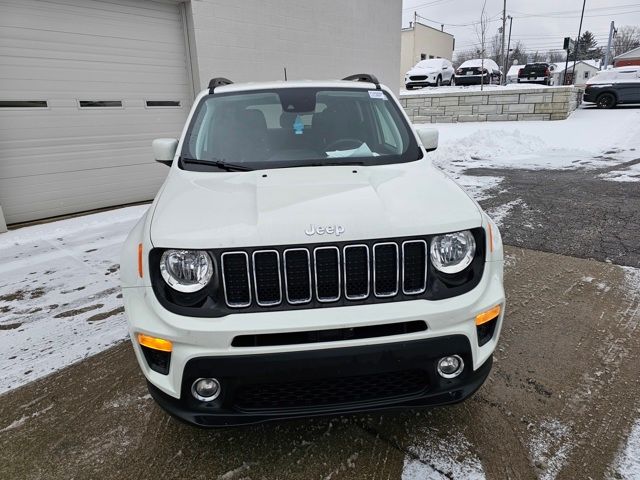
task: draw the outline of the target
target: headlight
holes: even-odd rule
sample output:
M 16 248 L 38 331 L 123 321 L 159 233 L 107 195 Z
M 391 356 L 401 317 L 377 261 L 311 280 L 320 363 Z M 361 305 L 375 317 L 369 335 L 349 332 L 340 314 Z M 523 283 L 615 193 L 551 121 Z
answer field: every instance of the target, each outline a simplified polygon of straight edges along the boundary
M 460 272 L 470 265 L 475 255 L 476 245 L 474 237 L 469 230 L 462 231 L 433 237 L 430 249 L 430 257 L 433 264 L 436 269 L 447 274 L 454 274 Z
M 198 291 L 205 287 L 209 282 L 213 273 L 213 264 L 211 258 L 206 252 L 194 250 L 167 250 L 162 255 L 160 262 L 160 269 L 162 277 L 168 285 L 179 292 L 190 293 Z

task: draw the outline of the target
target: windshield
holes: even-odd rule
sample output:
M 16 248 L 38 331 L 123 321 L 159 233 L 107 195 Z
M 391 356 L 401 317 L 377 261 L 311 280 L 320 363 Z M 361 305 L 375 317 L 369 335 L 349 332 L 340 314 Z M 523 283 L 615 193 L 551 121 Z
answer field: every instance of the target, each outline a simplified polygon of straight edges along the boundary
M 422 154 L 410 129 L 395 103 L 381 90 L 346 89 L 284 88 L 280 89 L 214 94 L 204 97 L 198 106 L 185 138 L 181 155 L 183 168 L 202 170 L 210 162 L 223 162 L 247 169 L 260 169 L 299 166 L 314 166 L 343 164 L 374 165 L 413 161 L 421 158 Z
M 427 60 L 424 60 L 419 62 L 416 66 L 416 67 L 423 68 L 441 68 L 443 65 L 442 60 L 438 59 L 431 59 Z

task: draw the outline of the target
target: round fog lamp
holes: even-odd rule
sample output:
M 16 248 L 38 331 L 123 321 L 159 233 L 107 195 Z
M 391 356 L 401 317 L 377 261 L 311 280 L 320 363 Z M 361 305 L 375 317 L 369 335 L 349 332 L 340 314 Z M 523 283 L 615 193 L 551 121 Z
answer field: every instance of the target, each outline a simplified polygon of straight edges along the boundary
M 457 355 L 447 356 L 443 357 L 438 361 L 437 368 L 438 372 L 440 376 L 447 379 L 454 378 L 460 375 L 464 367 L 464 363 L 461 357 Z
M 194 397 L 198 400 L 207 402 L 215 399 L 219 396 L 221 389 L 220 383 L 217 379 L 213 378 L 200 378 L 193 382 L 191 390 Z

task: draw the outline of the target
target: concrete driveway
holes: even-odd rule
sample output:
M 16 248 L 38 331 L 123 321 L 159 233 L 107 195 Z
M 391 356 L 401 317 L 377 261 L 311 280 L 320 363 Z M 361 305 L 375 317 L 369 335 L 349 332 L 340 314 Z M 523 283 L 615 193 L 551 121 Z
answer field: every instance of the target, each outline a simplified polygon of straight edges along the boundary
M 297 421 L 214 431 L 199 430 L 179 423 L 165 415 L 149 398 L 129 345 L 125 343 L 43 379 L 3 395 L 0 410 L 0 479 L 78 479 L 101 478 L 287 479 L 512 478 L 587 478 L 601 478 L 613 472 L 616 459 L 640 407 L 637 361 L 640 350 L 638 327 L 640 320 L 640 277 L 636 272 L 601 262 L 513 247 L 507 249 L 507 290 L 509 310 L 494 369 L 487 383 L 471 400 L 456 406 L 418 411 Z

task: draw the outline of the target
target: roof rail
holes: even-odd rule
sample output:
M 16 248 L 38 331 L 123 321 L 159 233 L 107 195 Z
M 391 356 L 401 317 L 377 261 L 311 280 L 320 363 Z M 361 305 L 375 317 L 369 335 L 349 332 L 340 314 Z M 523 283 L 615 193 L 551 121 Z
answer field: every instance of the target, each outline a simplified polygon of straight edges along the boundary
M 210 95 L 211 94 L 213 94 L 216 87 L 221 86 L 228 85 L 233 83 L 232 81 L 226 78 L 222 77 L 217 77 L 212 79 L 211 79 L 208 86 Z
M 345 77 L 343 80 L 350 81 L 367 82 L 375 84 L 377 90 L 381 89 L 378 79 L 374 75 L 365 73 L 359 73 L 361 74 L 356 74 Z

